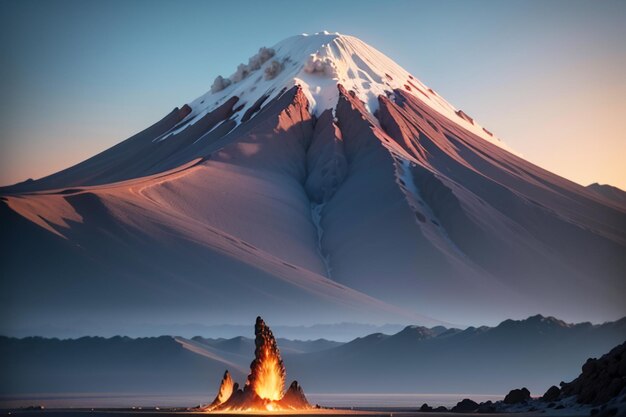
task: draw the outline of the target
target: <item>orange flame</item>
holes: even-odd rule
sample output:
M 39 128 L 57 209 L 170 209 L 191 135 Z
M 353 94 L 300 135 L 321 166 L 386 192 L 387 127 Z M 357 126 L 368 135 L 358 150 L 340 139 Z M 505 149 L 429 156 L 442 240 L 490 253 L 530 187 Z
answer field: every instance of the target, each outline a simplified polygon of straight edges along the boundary
M 272 401 L 278 401 L 283 397 L 285 381 L 285 370 L 274 336 L 269 328 L 259 316 L 255 326 L 255 343 L 256 347 L 255 354 L 255 359 L 251 365 L 251 371 L 247 383 L 260 398 Z
M 309 410 L 314 409 L 308 402 L 300 385 L 294 380 L 285 393 L 285 370 L 276 341 L 271 331 L 261 318 L 257 317 L 255 328 L 255 358 L 250 366 L 250 373 L 247 379 L 244 389 L 239 389 L 239 385 L 233 382 L 228 372 L 225 373 L 219 392 L 214 402 L 209 405 L 200 407 L 201 411 L 216 412 L 229 412 L 233 411 L 244 412 L 276 412 L 288 410 Z
M 217 397 L 216 396 L 215 403 L 219 404 L 223 403 L 229 399 L 233 392 L 234 384 L 232 379 L 228 371 L 226 371 L 222 380 Z
M 211 410 L 219 406 L 227 401 L 232 395 L 235 388 L 235 385 L 232 379 L 228 370 L 226 370 L 220 384 L 219 390 L 217 395 L 212 403 L 206 407 L 206 410 Z
M 252 388 L 260 398 L 267 399 L 274 401 L 281 399 L 283 395 L 284 385 L 284 375 L 281 371 L 281 367 L 282 363 L 277 355 L 269 347 L 265 347 L 261 349 L 259 364 L 256 369 L 256 377 L 252 383 Z

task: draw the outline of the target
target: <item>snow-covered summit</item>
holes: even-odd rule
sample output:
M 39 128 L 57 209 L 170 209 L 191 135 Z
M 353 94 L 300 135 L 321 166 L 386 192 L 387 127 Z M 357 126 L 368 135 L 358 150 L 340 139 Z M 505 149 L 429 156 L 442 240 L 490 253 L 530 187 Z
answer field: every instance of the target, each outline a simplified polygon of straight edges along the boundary
M 237 96 L 244 108 L 233 116 L 238 123 L 247 110 L 266 95 L 268 101 L 283 91 L 297 85 L 301 86 L 313 113 L 319 115 L 326 109 L 332 109 L 336 106 L 339 95 L 337 84 L 342 84 L 348 91 L 352 90 L 373 115 L 378 107 L 378 96 L 383 95 L 393 99 L 393 89 L 402 89 L 417 97 L 435 110 L 472 132 L 491 142 L 502 146 L 501 142 L 464 113 L 458 110 L 408 72 L 382 53 L 356 37 L 325 31 L 311 35 L 303 34 L 290 37 L 269 48 L 261 48 L 257 54 L 250 58 L 248 64 L 241 64 L 229 78 L 217 77 L 210 91 L 199 97 L 190 104 L 192 111 L 187 119 L 191 124 L 233 96 Z

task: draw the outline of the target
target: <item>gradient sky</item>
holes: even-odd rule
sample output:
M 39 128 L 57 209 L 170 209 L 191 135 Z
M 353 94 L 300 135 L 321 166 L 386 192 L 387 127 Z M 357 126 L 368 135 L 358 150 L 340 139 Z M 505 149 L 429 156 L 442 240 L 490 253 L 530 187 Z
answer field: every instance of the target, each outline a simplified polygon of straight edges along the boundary
M 270 46 L 290 35 L 328 30 L 354 35 L 380 50 L 505 141 L 528 160 L 583 185 L 598 181 L 626 188 L 626 1 L 394 1 L 185 1 L 0 1 L 1 64 L 0 69 L 0 185 L 41 177 L 78 162 L 121 141 L 158 120 L 176 106 L 188 102 L 207 91 L 216 75 L 229 75 L 261 46 Z

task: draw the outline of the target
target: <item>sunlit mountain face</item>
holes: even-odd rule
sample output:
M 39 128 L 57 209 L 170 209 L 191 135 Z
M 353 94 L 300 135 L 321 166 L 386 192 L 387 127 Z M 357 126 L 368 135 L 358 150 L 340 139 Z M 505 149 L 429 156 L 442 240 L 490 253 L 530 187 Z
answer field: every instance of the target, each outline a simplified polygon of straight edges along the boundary
M 0 290 L 3 311 L 16 319 L 1 323 L 0 332 L 11 335 L 26 329 L 43 329 L 79 316 L 84 334 L 101 325 L 160 323 L 242 323 L 259 314 L 279 324 L 311 325 L 317 323 L 416 323 L 427 326 L 496 323 L 506 318 L 545 314 L 571 321 L 608 321 L 625 316 L 626 207 L 619 200 L 573 183 L 525 161 L 467 113 L 456 108 L 378 50 L 356 38 L 334 33 L 294 36 L 258 52 L 228 77 L 218 77 L 208 92 L 174 110 L 144 131 L 77 165 L 47 177 L 0 189 L 3 278 Z

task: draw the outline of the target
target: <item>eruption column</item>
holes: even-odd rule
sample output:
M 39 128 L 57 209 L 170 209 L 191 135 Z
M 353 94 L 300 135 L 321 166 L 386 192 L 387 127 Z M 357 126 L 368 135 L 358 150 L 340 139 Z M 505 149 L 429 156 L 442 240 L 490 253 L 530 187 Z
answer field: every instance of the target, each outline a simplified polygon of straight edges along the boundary
M 285 370 L 276 341 L 271 331 L 261 317 L 257 317 L 255 327 L 255 358 L 251 365 L 251 372 L 248 378 L 247 383 L 260 398 L 278 402 L 283 396 L 285 381 Z
M 261 318 L 257 317 L 255 325 L 255 357 L 250 366 L 250 372 L 243 390 L 232 380 L 228 371 L 224 374 L 217 397 L 210 405 L 201 407 L 201 410 L 214 412 L 231 411 L 243 412 L 293 410 L 304 410 L 312 408 L 297 381 L 293 381 L 285 393 L 285 383 L 286 371 L 275 339 L 270 329 Z

